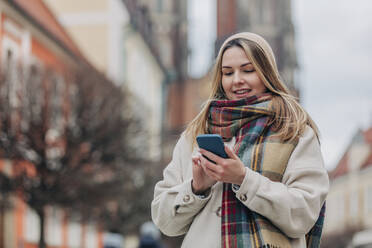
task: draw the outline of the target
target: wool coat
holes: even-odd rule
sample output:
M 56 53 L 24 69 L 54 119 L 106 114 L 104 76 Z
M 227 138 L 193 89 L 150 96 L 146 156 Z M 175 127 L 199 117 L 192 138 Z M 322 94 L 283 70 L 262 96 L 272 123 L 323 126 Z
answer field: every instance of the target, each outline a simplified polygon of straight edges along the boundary
M 237 198 L 248 208 L 267 218 L 286 235 L 290 238 L 292 248 L 306 248 L 305 234 L 312 228 L 316 221 L 329 189 L 329 181 L 328 174 L 325 168 L 318 141 L 313 129 L 307 127 L 291 155 L 281 182 L 274 182 L 247 167 L 245 177 L 239 189 L 233 189 Z M 191 187 L 192 173 L 192 156 L 197 154 L 197 148 L 193 149 L 189 139 L 183 133 L 174 148 L 172 160 L 163 172 L 163 179 L 156 184 L 151 208 L 152 218 L 154 222 L 165 235 L 172 236 L 185 235 L 182 245 L 183 248 L 201 247 L 206 248 L 221 248 L 221 210 L 223 183 L 218 181 L 212 188 L 208 196 L 204 198 L 194 194 Z

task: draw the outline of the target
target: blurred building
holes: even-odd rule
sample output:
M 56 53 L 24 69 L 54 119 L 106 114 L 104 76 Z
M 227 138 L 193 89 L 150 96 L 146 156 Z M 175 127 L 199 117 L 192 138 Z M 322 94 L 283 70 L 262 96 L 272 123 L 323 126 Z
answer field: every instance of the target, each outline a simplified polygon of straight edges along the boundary
M 297 61 L 294 37 L 294 28 L 292 20 L 291 7 L 291 0 L 219 0 L 215 2 L 217 6 L 216 11 L 217 28 L 216 53 L 225 39 L 234 33 L 245 31 L 257 33 L 261 35 L 268 40 L 274 51 L 281 76 L 295 95 L 300 95 L 299 86 L 295 79 L 297 67 Z M 180 132 L 196 115 L 200 111 L 202 103 L 206 100 L 210 92 L 210 87 L 211 77 L 210 72 L 198 79 L 188 79 L 182 85 L 178 85 L 174 88 L 177 93 L 169 95 L 170 102 L 175 102 L 178 106 L 169 108 L 168 113 L 176 119 L 169 118 L 171 125 L 171 129 Z
M 229 36 L 234 33 L 243 31 L 256 33 L 264 37 L 269 43 L 273 49 L 281 76 L 283 77 L 284 81 L 293 93 L 300 96 L 299 85 L 295 78 L 298 65 L 295 44 L 295 33 L 292 18 L 292 13 L 291 0 L 217 0 L 217 32 L 216 51 L 225 39 Z
M 168 160 L 175 138 L 178 137 L 179 131 L 182 130 L 184 121 L 184 106 L 186 102 L 184 91 L 186 86 L 187 72 L 188 49 L 187 38 L 187 1 L 177 0 L 159 0 L 155 1 L 145 0 L 123 0 L 131 17 L 131 24 L 144 38 L 149 47 L 163 69 L 166 77 L 162 87 L 162 94 L 160 99 L 163 111 L 161 116 L 162 122 L 162 141 L 163 159 Z
M 186 63 L 188 58 L 187 29 L 187 6 L 185 2 L 164 0 L 154 1 L 140 0 L 142 1 L 126 0 L 127 6 L 133 3 L 137 8 L 128 7 L 130 15 L 137 16 L 147 16 L 147 18 L 139 18 L 139 20 L 148 19 L 146 26 L 140 21 L 133 26 L 144 26 L 143 31 L 144 35 L 164 66 L 167 72 L 169 83 L 166 88 L 167 96 L 165 104 L 166 108 L 164 140 L 163 144 L 165 157 L 169 158 L 175 142 L 179 134 L 200 110 L 202 104 L 208 96 L 211 79 L 209 73 L 198 79 L 190 79 L 186 73 L 187 69 Z M 217 22 L 217 34 L 216 47 L 220 46 L 224 39 L 233 33 L 244 31 L 256 32 L 266 38 L 272 46 L 276 55 L 280 72 L 288 86 L 295 94 L 299 95 L 299 88 L 295 81 L 295 75 L 297 67 L 296 49 L 294 43 L 294 29 L 292 21 L 291 0 L 231 0 L 218 0 L 216 16 Z
M 105 0 L 94 1 L 82 0 L 78 1 L 66 0 L 44 0 L 45 4 L 53 11 L 57 18 L 85 56 L 97 69 L 109 76 L 109 78 L 118 83 L 124 81 L 124 59 L 123 55 L 124 51 L 124 38 L 125 26 L 128 21 L 128 15 L 125 8 L 122 4 L 120 0 L 115 1 Z
M 32 68 L 26 73 L 32 73 L 32 77 L 38 78 L 41 71 L 52 68 L 54 72 L 53 76 L 55 85 L 54 90 L 60 93 L 65 90 L 68 82 L 65 78 L 69 71 L 77 68 L 79 62 L 85 61 L 78 48 L 45 5 L 41 0 L 0 0 L 0 43 L 1 71 L 7 73 L 9 81 L 9 89 L 11 107 L 16 108 L 19 102 L 19 96 L 23 86 L 19 84 L 17 68 Z M 12 196 L 13 209 L 0 209 L 0 247 L 8 248 L 19 247 L 36 247 L 39 239 L 39 220 L 36 213 L 27 206 L 20 198 Z M 69 220 L 63 211 L 55 207 L 48 207 L 46 211 L 46 241 L 49 246 L 58 247 L 102 247 L 102 235 L 97 225 L 86 225 Z M 11 161 L 0 160 L 0 170 L 10 176 L 15 172 Z M 60 112 L 55 115 L 56 125 L 64 113 Z M 55 104 L 62 104 L 62 98 L 57 98 Z
M 159 0 L 155 1 L 147 0 L 123 0 L 128 8 L 131 19 L 132 25 L 145 37 L 146 41 L 168 74 L 170 82 L 183 81 L 187 76 L 187 57 L 188 53 L 187 40 L 187 1 L 177 0 Z
M 141 137 L 133 140 L 139 151 L 149 151 L 145 154 L 147 159 L 158 160 L 161 156 L 161 138 L 164 110 L 162 99 L 164 98 L 164 86 L 166 82 L 166 73 L 157 55 L 149 44 L 148 36 L 141 30 L 151 28 L 147 24 L 145 8 L 134 0 L 131 6 L 129 1 L 119 0 L 98 0 L 94 1 L 86 0 L 44 0 L 54 12 L 64 27 L 81 49 L 84 55 L 102 72 L 115 82 L 132 93 L 131 100 L 135 115 L 143 120 L 142 123 L 144 131 Z
M 372 183 L 371 179 L 372 175 L 372 127 L 364 131 L 360 130 L 355 134 L 345 152 L 335 168 L 329 173 L 331 184 L 330 190 L 327 199 L 327 207 L 324 233 L 325 237 L 332 235 L 343 235 L 352 231 L 367 229 L 372 229 Z

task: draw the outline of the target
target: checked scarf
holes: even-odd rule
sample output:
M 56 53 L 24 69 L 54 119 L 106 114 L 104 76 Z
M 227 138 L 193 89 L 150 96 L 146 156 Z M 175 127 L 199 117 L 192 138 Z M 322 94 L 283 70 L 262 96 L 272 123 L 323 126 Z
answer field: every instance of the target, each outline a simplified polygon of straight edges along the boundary
M 271 129 L 269 123 L 274 113 L 270 109 L 270 105 L 272 97 L 271 93 L 266 93 L 259 96 L 255 96 L 239 100 L 216 100 L 211 102 L 208 119 L 208 133 L 220 134 L 225 142 L 235 136 L 236 138 L 234 149 L 237 154 L 245 166 L 259 173 L 273 181 L 279 182 L 281 181 L 291 154 L 298 142 L 282 142 Z M 224 183 L 223 188 L 221 225 L 222 223 L 222 247 L 227 248 L 239 248 L 243 247 L 262 248 L 272 248 L 277 247 L 284 248 L 291 247 L 289 238 L 284 234 L 265 217 L 255 212 L 250 210 L 236 198 L 235 194 L 232 190 L 232 184 Z M 311 231 L 306 236 L 307 246 L 312 248 L 319 247 L 323 224 L 325 207 L 324 204 L 318 220 Z

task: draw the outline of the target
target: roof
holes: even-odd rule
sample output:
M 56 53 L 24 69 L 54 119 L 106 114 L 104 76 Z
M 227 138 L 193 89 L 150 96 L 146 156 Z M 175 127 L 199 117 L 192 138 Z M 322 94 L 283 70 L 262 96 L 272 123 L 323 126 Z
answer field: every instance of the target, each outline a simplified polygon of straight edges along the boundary
M 364 139 L 366 142 L 370 147 L 370 151 L 369 155 L 366 160 L 365 160 L 361 166 L 361 168 L 365 168 L 371 166 L 372 166 L 372 127 L 369 128 L 369 129 L 364 132 Z
M 338 163 L 335 169 L 329 173 L 329 177 L 332 179 L 339 177 L 343 175 L 347 174 L 348 170 L 348 152 L 345 152 L 340 161 Z
M 329 173 L 329 177 L 332 179 L 345 175 L 349 172 L 349 158 L 348 160 L 350 150 L 352 146 L 358 143 L 363 142 L 364 145 L 369 146 L 369 152 L 366 158 L 362 163 L 360 167 L 360 170 L 364 169 L 368 167 L 372 166 L 372 125 L 371 127 L 364 131 L 360 130 L 358 132 L 354 137 L 345 152 L 340 160 L 334 170 L 333 170 Z
M 81 58 L 85 60 L 78 47 L 70 37 L 51 11 L 45 4 L 42 0 L 6 0 L 21 12 L 27 18 L 32 22 L 40 27 L 47 35 L 53 39 L 65 50 L 69 53 L 76 57 Z
M 371 127 L 365 131 L 363 135 L 364 135 L 364 138 L 367 143 L 371 145 L 372 145 L 372 127 Z

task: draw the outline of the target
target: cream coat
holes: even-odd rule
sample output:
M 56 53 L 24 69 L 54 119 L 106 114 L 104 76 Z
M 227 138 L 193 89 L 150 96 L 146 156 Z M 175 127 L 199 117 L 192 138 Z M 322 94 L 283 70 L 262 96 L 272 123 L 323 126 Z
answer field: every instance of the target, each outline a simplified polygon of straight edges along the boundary
M 239 190 L 235 191 L 237 198 L 250 209 L 266 217 L 284 233 L 291 238 L 292 247 L 306 247 L 305 234 L 309 231 L 316 221 L 329 189 L 329 181 L 327 172 L 324 166 L 319 144 L 313 130 L 308 127 L 299 142 L 292 154 L 289 161 L 281 183 L 271 181 L 267 178 L 249 169 L 246 170 L 245 178 Z M 154 222 L 165 235 L 174 236 L 186 234 L 182 244 L 186 248 L 221 248 L 221 223 L 222 183 L 218 182 L 213 186 L 207 198 L 203 199 L 193 194 L 191 187 L 192 171 L 191 157 L 197 150 L 191 151 L 191 145 L 183 133 L 175 147 L 172 160 L 165 169 L 163 180 L 157 183 L 155 187 L 154 198 L 152 202 L 152 217 Z

